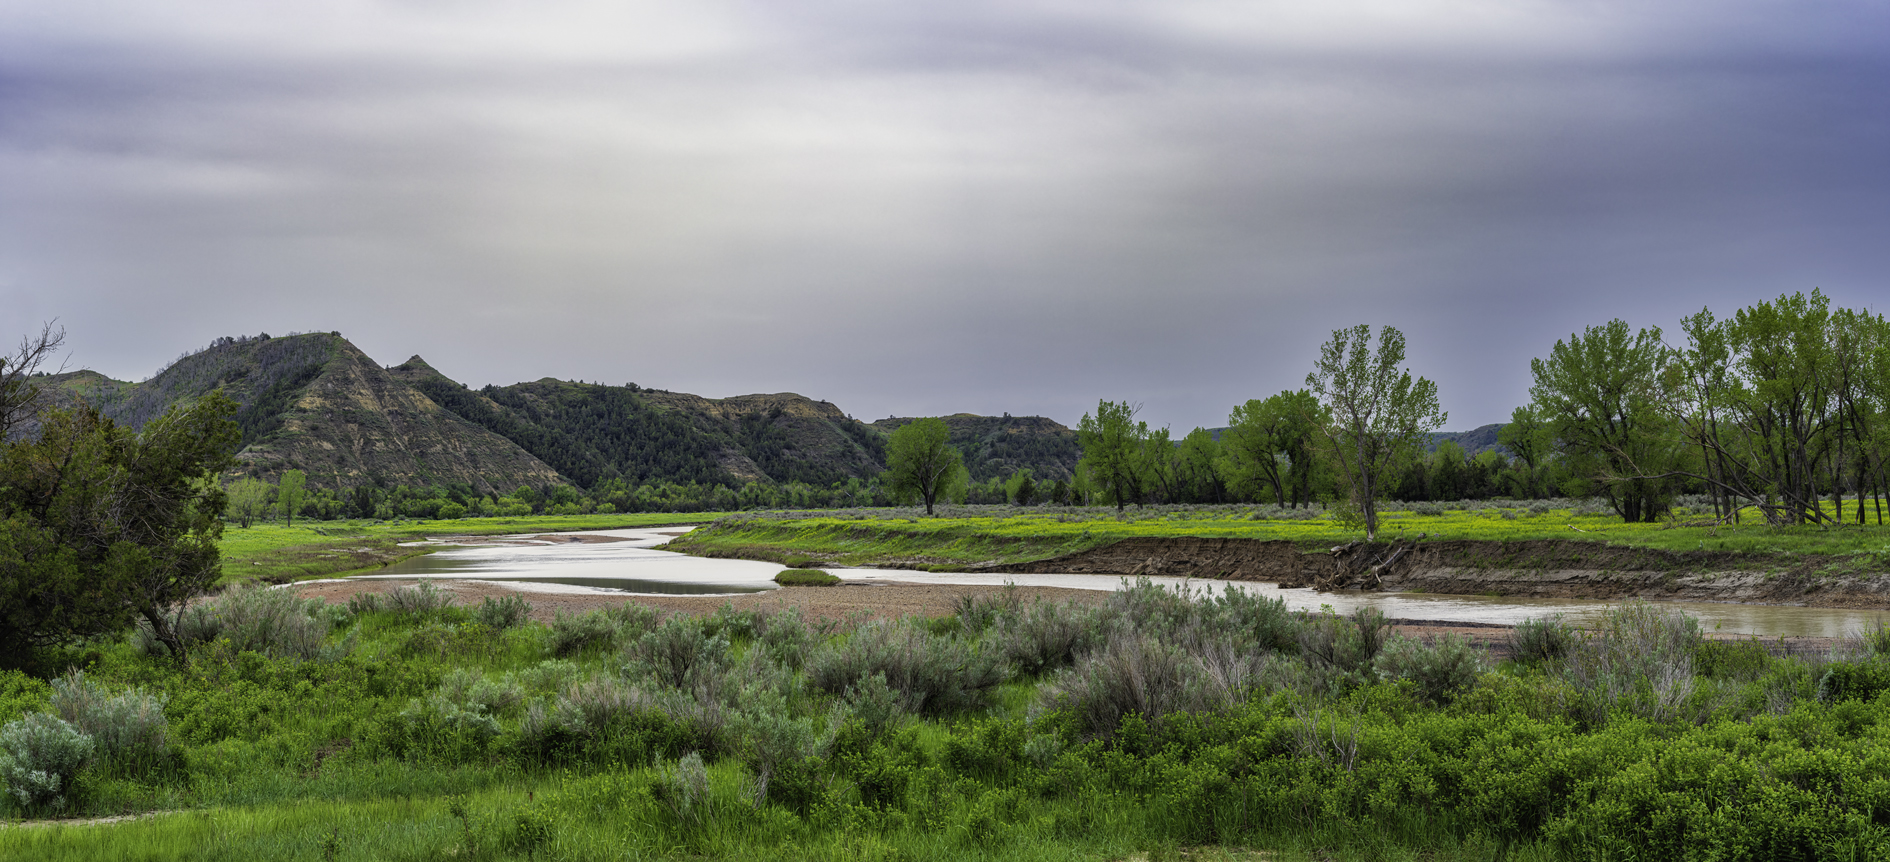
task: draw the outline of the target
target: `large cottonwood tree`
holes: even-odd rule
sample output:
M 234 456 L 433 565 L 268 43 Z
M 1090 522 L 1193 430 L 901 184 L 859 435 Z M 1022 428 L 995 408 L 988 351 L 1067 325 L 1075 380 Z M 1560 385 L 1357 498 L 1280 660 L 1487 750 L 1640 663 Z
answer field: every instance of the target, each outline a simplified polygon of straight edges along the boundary
M 1405 359 L 1405 338 L 1399 330 L 1389 326 L 1380 329 L 1377 350 L 1372 350 L 1370 325 L 1336 330 L 1322 349 L 1314 370 L 1306 379 L 1306 388 L 1329 414 L 1320 431 L 1362 517 L 1368 540 L 1375 539 L 1378 523 L 1376 504 L 1386 478 L 1403 457 L 1422 448 L 1430 433 L 1441 428 L 1448 416 L 1439 405 L 1435 383 L 1398 367 Z
M 968 479 L 961 453 L 949 444 L 949 426 L 940 418 L 919 418 L 893 431 L 887 442 L 888 467 L 885 476 L 886 487 L 896 496 L 908 499 L 915 495 L 924 502 L 928 516 L 933 514 L 935 501 Z

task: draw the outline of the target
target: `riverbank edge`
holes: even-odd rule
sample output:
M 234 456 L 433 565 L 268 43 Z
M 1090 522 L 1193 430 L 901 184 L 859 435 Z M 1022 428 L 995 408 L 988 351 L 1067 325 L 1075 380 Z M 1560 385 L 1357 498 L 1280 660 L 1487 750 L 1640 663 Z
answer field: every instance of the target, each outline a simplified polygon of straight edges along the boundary
M 664 549 L 700 556 L 913 570 L 994 573 L 1193 577 L 1276 583 L 1282 586 L 1493 597 L 1726 602 L 1857 609 L 1890 609 L 1890 572 L 1879 555 L 1760 554 L 1736 551 L 1672 551 L 1579 540 L 1474 540 L 1358 542 L 1335 546 L 1271 539 L 1180 537 L 1128 538 L 1071 551 L 1052 538 L 993 537 L 992 559 L 972 565 L 949 562 L 965 550 L 967 536 L 937 536 L 937 554 L 925 554 L 927 533 L 897 533 L 876 552 L 873 542 L 831 540 L 803 533 L 791 541 L 772 542 L 749 533 L 734 541 L 719 541 L 712 526 L 667 544 Z

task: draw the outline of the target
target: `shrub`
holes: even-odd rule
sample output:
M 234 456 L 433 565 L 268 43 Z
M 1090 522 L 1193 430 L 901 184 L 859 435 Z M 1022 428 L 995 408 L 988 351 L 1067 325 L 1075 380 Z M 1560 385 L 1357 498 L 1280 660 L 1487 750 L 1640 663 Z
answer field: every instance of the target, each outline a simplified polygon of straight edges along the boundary
M 784 586 L 831 586 L 841 583 L 841 579 L 835 575 L 816 569 L 802 569 L 796 568 L 784 570 L 775 576 L 774 581 L 778 584 Z
M 476 703 L 456 703 L 438 692 L 427 697 L 414 699 L 397 715 L 399 733 L 389 743 L 396 754 L 414 754 L 435 756 L 446 762 L 464 761 L 484 752 L 501 731 L 497 720 Z
M 1577 641 L 1576 633 L 1564 620 L 1563 615 L 1555 614 L 1539 618 L 1527 618 L 1516 624 L 1510 634 L 1510 644 L 1514 658 L 1521 662 L 1532 664 L 1566 657 Z
M 301 598 L 286 590 L 237 586 L 216 597 L 188 605 L 179 612 L 174 629 L 187 648 L 221 639 L 229 640 L 233 652 L 252 651 L 269 655 L 307 660 L 322 657 L 328 634 L 337 619 L 325 601 L 317 598 Z M 147 654 L 162 655 L 169 651 L 155 636 L 146 621 L 139 620 L 136 639 Z
M 514 594 L 509 594 L 496 599 L 491 597 L 484 598 L 474 611 L 474 619 L 481 624 L 495 631 L 503 631 L 521 624 L 528 618 L 534 607 L 521 596 Z
M 616 643 L 623 630 L 623 624 L 621 620 L 602 611 L 592 611 L 579 615 L 569 615 L 560 610 L 555 615 L 550 627 L 550 635 L 546 647 L 553 656 L 568 657 L 611 647 Z
M 671 688 L 683 688 L 694 682 L 698 674 L 727 667 L 731 660 L 729 640 L 723 635 L 709 636 L 696 622 L 678 616 L 670 618 L 638 639 L 626 652 L 631 664 L 629 670 L 644 672 Z
M 68 722 L 47 713 L 33 713 L 0 728 L 0 779 L 19 805 L 29 810 L 60 810 L 70 801 L 74 778 L 93 754 L 95 747 L 92 738 Z
M 148 767 L 168 755 L 171 747 L 168 722 L 164 711 L 165 699 L 134 689 L 110 696 L 100 687 L 85 678 L 83 672 L 74 670 L 52 683 L 51 707 L 58 716 L 92 738 L 96 754 L 105 759 L 123 764 Z
M 460 669 L 447 673 L 437 690 L 437 695 L 465 709 L 475 709 L 495 716 L 508 714 L 524 702 L 525 695 L 518 683 L 512 680 L 487 678 L 478 670 Z
M 1392 638 L 1375 660 L 1375 666 L 1385 676 L 1414 682 L 1421 698 L 1433 704 L 1446 703 L 1458 692 L 1471 686 L 1482 669 L 1482 653 L 1461 635 L 1446 635 L 1433 639 L 1417 640 L 1399 637 Z
M 1035 675 L 1070 665 L 1078 653 L 1094 647 L 1103 638 L 1103 627 L 1097 614 L 1084 607 L 1069 603 L 1054 603 L 1038 600 L 1019 612 L 1006 617 L 999 623 L 996 641 L 1000 653 L 1019 673 Z
M 974 635 L 980 634 L 995 624 L 1000 617 L 1016 613 L 1021 605 L 1021 597 L 1014 585 L 1007 584 L 1005 589 L 992 593 L 964 593 L 957 598 L 955 618 L 964 632 Z
M 702 828 L 708 819 L 711 801 L 706 764 L 699 753 L 691 752 L 672 765 L 662 768 L 659 778 L 652 786 L 653 795 L 686 831 L 693 832 Z
M 872 674 L 882 674 L 888 686 L 899 693 L 907 711 L 929 715 L 947 714 L 983 705 L 989 690 L 1003 681 L 1005 676 L 995 657 L 960 640 L 930 635 L 911 621 L 890 622 L 874 621 L 861 627 L 843 643 L 818 649 L 806 662 L 807 683 L 815 689 L 838 695 Z
M 451 604 L 451 595 L 428 581 L 422 581 L 416 585 L 400 587 L 383 594 L 381 603 L 386 610 L 416 617 L 425 617 L 436 613 Z
M 1298 647 L 1299 621 L 1281 598 L 1267 598 L 1256 593 L 1227 586 L 1219 597 L 1207 597 L 1203 602 L 1202 613 L 1208 617 L 1211 627 L 1232 634 L 1237 641 L 1252 648 L 1277 652 L 1296 652 Z
M 1661 721 L 1676 717 L 1695 687 L 1694 661 L 1702 636 L 1696 620 L 1677 611 L 1658 608 L 1638 600 L 1606 612 L 1594 633 L 1571 650 L 1563 668 L 1570 683 L 1585 696 L 1589 720 L 1603 721 L 1611 710 L 1619 708 L 1644 718 Z
M 1172 713 L 1213 708 L 1227 704 L 1226 690 L 1209 684 L 1202 662 L 1179 646 L 1147 633 L 1115 632 L 1104 647 L 1080 659 L 1075 665 L 1053 677 L 1039 693 L 1039 707 L 1072 713 L 1091 736 L 1112 737 L 1125 716 L 1136 713 L 1151 721 Z

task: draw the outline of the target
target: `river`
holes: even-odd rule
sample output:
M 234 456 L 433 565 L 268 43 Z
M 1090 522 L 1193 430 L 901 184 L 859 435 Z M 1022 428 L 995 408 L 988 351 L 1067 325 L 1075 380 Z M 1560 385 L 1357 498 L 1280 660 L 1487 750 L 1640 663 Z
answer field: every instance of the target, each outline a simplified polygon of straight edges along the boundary
M 683 528 L 667 527 L 553 535 L 540 543 L 452 547 L 391 565 L 365 578 L 446 578 L 492 581 L 520 589 L 544 592 L 714 595 L 758 592 L 776 588 L 771 579 L 782 567 L 775 563 L 694 557 L 655 549 Z M 1391 618 L 1501 624 L 1557 613 L 1580 625 L 1618 603 L 1592 600 L 1527 599 L 1347 591 L 1319 592 L 1309 589 L 1285 589 L 1266 583 L 1156 577 L 1149 579 L 1159 584 L 1220 591 L 1229 587 L 1283 600 L 1290 609 L 1316 610 L 1326 605 L 1342 613 L 1363 606 L 1375 606 Z M 1692 614 L 1708 632 L 1773 636 L 1847 637 L 1876 625 L 1885 612 L 1752 604 L 1677 602 L 1661 604 Z M 1101 590 L 1115 590 L 1125 582 L 1120 577 L 1095 575 L 936 573 L 864 568 L 831 568 L 831 572 L 845 579 L 959 584 L 1041 586 Z M 565 536 L 608 536 L 622 541 L 578 543 Z

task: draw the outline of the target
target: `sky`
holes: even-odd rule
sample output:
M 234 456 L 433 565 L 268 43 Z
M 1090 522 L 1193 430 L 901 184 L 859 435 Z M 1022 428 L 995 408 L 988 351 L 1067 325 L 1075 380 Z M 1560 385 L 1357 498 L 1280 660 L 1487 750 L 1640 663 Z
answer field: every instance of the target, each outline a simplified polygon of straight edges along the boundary
M 1451 430 L 1502 421 L 1529 396 L 1529 361 L 1572 333 L 1618 318 L 1676 333 L 1680 316 L 1820 289 L 1837 305 L 1883 312 L 1890 293 L 1890 0 L 1293 0 L 957 0 L 917 4 L 852 0 L 320 0 L 0 0 L 0 337 L 65 327 L 65 365 L 137 381 L 221 335 L 336 330 L 387 366 L 416 354 L 470 386 L 558 377 L 722 396 L 787 390 L 834 403 L 858 419 L 957 413 L 1044 415 L 1073 426 L 1101 400 L 1133 402 L 1153 427 L 1222 426 L 1234 405 L 1300 386 L 1332 330 L 1364 323 L 1403 331 L 1412 373 L 1436 380 Z

